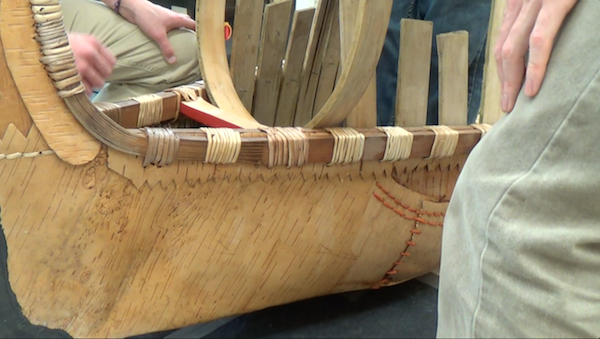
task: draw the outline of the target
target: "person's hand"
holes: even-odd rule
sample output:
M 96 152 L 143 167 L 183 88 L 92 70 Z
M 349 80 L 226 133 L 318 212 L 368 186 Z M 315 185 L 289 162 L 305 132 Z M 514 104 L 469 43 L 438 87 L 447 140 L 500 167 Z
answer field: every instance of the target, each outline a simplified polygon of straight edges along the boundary
M 126 0 L 121 2 L 120 12 L 126 19 L 135 24 L 149 37 L 158 43 L 163 55 L 169 64 L 173 64 L 177 61 L 173 48 L 169 42 L 167 34 L 170 30 L 178 28 L 187 28 L 195 31 L 196 23 L 188 15 L 180 14 L 145 0 Z
M 111 75 L 116 62 L 116 59 L 108 49 L 93 36 L 75 33 L 69 33 L 68 38 L 74 55 L 76 66 L 82 79 L 82 82 L 86 89 L 88 95 L 92 94 L 93 89 L 102 88 L 107 77 Z
M 506 112 L 512 111 L 520 91 L 525 80 L 525 94 L 530 97 L 536 96 L 539 91 L 543 81 L 556 36 L 562 25 L 565 18 L 576 4 L 578 0 L 507 0 L 507 4 L 505 16 L 500 32 L 498 42 L 495 48 L 495 55 L 500 79 L 502 86 L 502 110 Z

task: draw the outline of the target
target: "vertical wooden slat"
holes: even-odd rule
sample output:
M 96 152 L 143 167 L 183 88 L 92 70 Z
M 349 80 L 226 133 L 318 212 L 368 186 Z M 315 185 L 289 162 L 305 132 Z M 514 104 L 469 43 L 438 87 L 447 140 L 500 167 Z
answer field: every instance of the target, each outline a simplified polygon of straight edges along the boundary
M 468 100 L 468 70 L 469 66 L 468 53 L 469 36 L 467 31 L 460 31 L 443 34 L 439 34 L 437 38 L 439 61 L 439 125 L 458 126 L 467 124 Z
M 283 80 L 279 97 L 275 123 L 278 126 L 292 126 L 294 123 L 294 116 L 298 99 L 301 78 L 302 68 L 311 28 L 315 12 L 314 7 L 302 10 L 296 11 L 294 15 L 291 33 L 286 52 L 285 63 L 283 70 Z
M 333 1 L 329 18 L 328 26 L 327 41 L 325 45 L 319 78 L 312 111 L 312 116 L 318 113 L 330 96 L 335 86 L 340 62 L 340 37 L 339 14 L 339 1 Z
M 236 91 L 240 99 L 248 111 L 251 111 L 255 87 L 255 76 L 261 28 L 263 17 L 263 12 L 264 0 L 245 0 L 241 1 L 236 1 L 236 5 L 232 41 L 231 60 L 230 71 Z
M 494 55 L 494 49 L 497 42 L 499 33 L 504 15 L 506 1 L 493 0 L 492 5 L 492 9 L 489 28 L 488 35 L 484 73 L 482 95 L 482 100 L 480 112 L 482 123 L 493 124 L 505 115 L 501 108 L 501 86 L 497 71 L 497 67 Z
M 290 14 L 292 2 L 289 0 L 267 4 L 264 15 L 264 22 L 261 37 L 256 88 L 253 109 L 253 115 L 259 122 L 269 126 L 274 126 L 282 71 L 282 64 L 285 54 L 290 22 Z
M 327 21 L 327 17 L 331 14 L 329 10 L 332 1 L 340 1 L 338 0 L 333 0 L 329 1 L 320 1 L 318 4 L 309 39 L 309 45 L 305 59 L 301 79 L 301 84 L 294 122 L 295 126 L 303 126 L 311 120 L 312 116 L 312 109 L 314 102 L 314 98 L 316 91 L 316 83 L 315 78 L 318 80 L 322 58 L 323 49 L 321 48 L 323 43 L 323 35 L 326 30 L 324 27 Z
M 252 120 L 253 118 L 240 99 L 232 80 L 229 67 L 223 33 L 223 24 L 225 20 L 225 16 L 226 0 L 197 0 L 196 11 L 196 15 L 198 50 L 199 62 L 201 73 L 205 82 L 206 88 L 211 102 L 221 109 L 230 113 L 246 119 Z
M 428 21 L 405 19 L 401 21 L 400 53 L 398 64 L 398 77 L 396 103 L 395 122 L 396 126 L 409 127 L 418 127 L 426 125 L 428 105 L 429 86 L 433 32 L 433 23 Z
M 374 74 L 363 96 L 346 120 L 345 126 L 356 128 L 373 128 L 377 126 L 376 77 Z M 340 18 L 341 46 L 341 59 L 343 64 L 347 53 L 349 52 L 349 45 L 352 41 L 352 36 L 350 32 L 352 32 L 356 23 L 356 11 L 348 10 L 348 7 L 342 6 L 340 10 Z M 358 0 L 343 0 L 349 2 L 354 6 L 358 4 Z
M 359 0 L 359 4 L 355 8 L 357 12 L 357 24 L 355 25 L 351 49 L 345 61 L 333 92 L 323 107 L 305 127 L 312 128 L 335 126 L 342 124 L 355 107 L 362 97 L 369 84 L 365 79 L 371 79 L 376 69 L 381 53 L 387 31 L 393 0 Z M 348 6 L 348 2 L 340 2 L 340 6 Z

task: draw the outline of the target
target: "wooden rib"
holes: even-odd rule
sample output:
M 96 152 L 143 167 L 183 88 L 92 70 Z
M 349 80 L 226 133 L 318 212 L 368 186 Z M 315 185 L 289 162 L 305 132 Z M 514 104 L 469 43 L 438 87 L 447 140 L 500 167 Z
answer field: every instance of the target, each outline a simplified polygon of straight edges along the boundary
M 376 100 L 377 96 L 376 89 L 376 75 L 374 74 L 363 96 L 346 119 L 346 127 L 363 128 L 373 128 L 377 126 L 377 104 Z M 340 30 L 346 32 L 353 31 L 356 20 L 356 11 L 346 11 L 347 7 L 342 7 L 340 10 Z M 341 63 L 343 64 L 349 51 L 349 46 L 352 42 L 352 36 L 348 34 L 343 34 L 344 38 L 341 42 Z M 358 0 L 344 0 L 351 2 L 353 6 L 357 6 Z
M 332 1 L 331 6 L 331 16 L 329 17 L 328 30 L 326 36 L 326 42 L 324 45 L 324 51 L 319 74 L 317 88 L 312 110 L 312 116 L 316 115 L 331 95 L 334 89 L 338 75 L 338 71 L 340 63 L 340 53 L 341 55 L 340 38 L 339 13 L 340 12 L 339 1 Z
M 264 124 L 270 126 L 274 126 L 282 71 L 282 62 L 285 56 L 286 46 L 289 31 L 290 19 L 291 1 L 287 0 L 266 5 L 264 17 L 264 22 L 261 35 L 261 40 L 259 56 L 255 98 L 252 112 L 255 119 Z
M 376 77 L 374 75 L 369 82 L 368 86 L 359 102 L 355 106 L 351 113 L 347 116 L 345 126 L 359 128 L 373 128 L 377 126 L 377 92 Z
M 438 35 L 437 39 L 439 60 L 439 125 L 467 125 L 468 100 L 468 70 L 469 66 L 468 55 L 469 34 L 465 31 L 459 31 Z
M 320 69 L 321 55 L 316 55 L 319 50 L 319 45 L 322 44 L 322 36 L 326 19 L 327 18 L 330 1 L 319 1 L 316 9 L 315 18 L 313 22 L 310 35 L 301 77 L 301 83 L 294 121 L 295 126 L 303 126 L 311 120 L 312 114 L 312 106 L 314 102 L 314 97 L 316 89 L 314 80 L 315 72 Z
M 429 93 L 429 83 L 431 67 L 431 54 L 432 48 L 433 26 L 433 22 L 408 19 L 402 19 L 401 26 L 400 51 L 398 65 L 398 80 L 396 102 L 396 113 L 395 122 L 396 126 L 409 127 L 425 126 L 427 122 L 428 101 Z
M 39 60 L 41 56 L 39 52 L 39 46 L 36 40 L 22 37 L 33 37 L 35 33 L 31 9 L 29 1 L 11 1 L 0 1 L 1 28 L 0 32 L 7 64 L 18 91 L 30 115 L 48 144 L 62 160 L 74 165 L 84 164 L 94 159 L 100 150 L 100 143 L 78 123 L 62 100 L 58 96 L 51 81 Z
M 307 47 L 311 28 L 315 12 L 314 8 L 296 11 L 294 15 L 290 37 L 286 51 L 285 62 L 283 70 L 283 80 L 279 97 L 276 116 L 275 125 L 280 126 L 292 126 L 294 123 L 294 116 L 299 94 L 302 68 Z
M 255 75 L 259 46 L 260 34 L 263 17 L 263 12 L 264 0 L 245 0 L 243 1 L 236 1 L 233 36 L 232 37 L 231 62 L 230 71 L 233 83 L 240 100 L 249 112 L 252 108 L 253 99 L 254 93 L 256 76 Z
M 366 79 L 371 79 L 375 71 L 383 45 L 391 12 L 392 0 L 379 0 L 375 1 L 365 0 L 360 0 L 355 9 L 357 13 L 357 23 L 353 33 L 353 39 L 347 59 L 342 68 L 342 73 L 330 98 L 318 114 L 307 124 L 308 128 L 331 126 L 337 126 L 345 119 L 363 95 L 369 83 Z M 350 6 L 347 2 L 343 1 L 340 6 Z
M 197 0 L 196 13 L 198 44 L 198 50 L 201 73 L 203 76 L 211 101 L 224 111 L 230 112 L 244 118 L 252 120 L 252 116 L 245 107 L 238 96 L 232 81 L 229 71 L 223 34 L 223 26 L 225 18 L 225 14 L 226 0 Z
M 500 29 L 503 20 L 506 3 L 505 1 L 492 0 L 492 9 L 487 41 L 485 66 L 483 81 L 482 100 L 480 112 L 482 116 L 481 122 L 489 124 L 493 124 L 505 115 L 501 108 L 501 86 L 497 71 L 497 67 L 494 55 L 494 49 L 497 42 Z

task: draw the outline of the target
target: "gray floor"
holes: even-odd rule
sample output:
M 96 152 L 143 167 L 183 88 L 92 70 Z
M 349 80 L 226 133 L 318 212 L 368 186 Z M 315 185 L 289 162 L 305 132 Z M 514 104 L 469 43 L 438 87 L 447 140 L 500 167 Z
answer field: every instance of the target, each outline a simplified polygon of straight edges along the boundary
M 367 291 L 362 294 L 336 295 L 312 299 L 260 311 L 238 317 L 228 321 L 187 328 L 182 330 L 144 335 L 136 338 L 308 338 L 430 338 L 435 337 L 437 317 L 437 289 L 421 281 L 413 280 L 398 286 L 372 291 Z

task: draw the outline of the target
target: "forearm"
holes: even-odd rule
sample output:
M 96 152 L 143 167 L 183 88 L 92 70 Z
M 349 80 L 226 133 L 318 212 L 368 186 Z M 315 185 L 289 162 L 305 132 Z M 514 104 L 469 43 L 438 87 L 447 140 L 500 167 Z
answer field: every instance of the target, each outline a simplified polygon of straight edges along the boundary
M 136 23 L 134 15 L 134 9 L 147 2 L 147 0 L 121 0 L 119 10 L 119 14 L 132 23 Z M 100 0 L 103 2 L 110 8 L 114 10 L 116 4 L 118 0 Z

